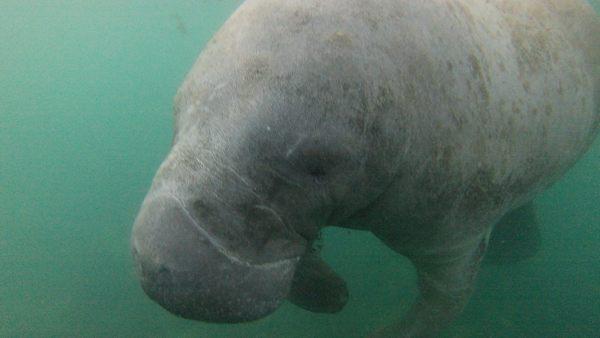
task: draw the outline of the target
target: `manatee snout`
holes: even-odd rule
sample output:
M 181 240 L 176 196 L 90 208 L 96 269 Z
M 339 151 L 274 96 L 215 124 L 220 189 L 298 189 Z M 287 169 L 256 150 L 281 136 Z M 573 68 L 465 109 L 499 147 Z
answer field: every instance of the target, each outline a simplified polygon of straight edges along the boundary
M 246 260 L 203 229 L 202 223 L 189 213 L 187 207 L 174 196 L 165 195 L 159 197 L 147 198 L 135 222 L 132 237 L 132 250 L 136 268 L 142 287 L 146 294 L 168 311 L 184 318 L 212 322 L 225 322 L 230 323 L 251 321 L 267 316 L 275 310 L 288 295 L 298 257 L 288 255 L 277 260 L 275 254 L 272 261 L 258 264 Z

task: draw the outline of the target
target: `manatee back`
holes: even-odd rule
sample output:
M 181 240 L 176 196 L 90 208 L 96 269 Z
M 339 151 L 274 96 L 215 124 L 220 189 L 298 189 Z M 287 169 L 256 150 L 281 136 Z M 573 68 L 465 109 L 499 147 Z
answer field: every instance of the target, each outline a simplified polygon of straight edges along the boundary
M 289 130 L 313 130 L 325 125 L 356 134 L 359 146 L 365 145 L 366 167 L 377 173 L 378 181 L 366 182 L 363 186 L 385 187 L 392 198 L 388 209 L 396 212 L 429 215 L 423 222 L 455 221 L 449 215 L 482 215 L 481 210 L 502 210 L 525 200 L 557 179 L 587 148 L 598 132 L 598 18 L 583 1 L 449 0 L 416 1 L 308 0 L 247 0 L 207 46 L 181 88 L 176 99 L 176 119 L 183 128 L 192 124 L 207 125 L 207 121 L 226 118 L 239 127 L 255 118 L 276 119 L 278 114 L 290 124 Z

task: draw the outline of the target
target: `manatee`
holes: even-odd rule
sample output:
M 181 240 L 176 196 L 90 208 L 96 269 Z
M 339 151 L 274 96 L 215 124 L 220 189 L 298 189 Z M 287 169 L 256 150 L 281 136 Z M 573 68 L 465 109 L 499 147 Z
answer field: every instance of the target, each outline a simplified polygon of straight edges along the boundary
M 499 222 L 494 227 L 490 237 L 485 257 L 485 261 L 495 265 L 503 265 L 521 262 L 534 256 L 538 251 L 541 245 L 541 237 L 540 228 L 535 207 L 533 202 L 529 202 L 503 216 Z
M 418 275 L 419 296 L 406 314 L 372 334 L 383 336 L 434 336 L 460 314 L 470 297 L 493 227 L 503 216 L 529 203 L 535 195 L 556 181 L 581 157 L 597 135 L 600 121 L 600 25 L 598 15 L 582 0 L 377 0 L 246 0 L 207 44 L 174 98 L 174 135 L 171 150 L 159 168 L 132 228 L 131 248 L 141 285 L 149 297 L 177 316 L 206 322 L 231 323 L 251 321 L 268 316 L 286 300 L 311 311 L 330 313 L 340 311 L 349 299 L 345 281 L 319 257 L 320 230 L 328 225 L 370 231 L 386 245 L 411 261 Z

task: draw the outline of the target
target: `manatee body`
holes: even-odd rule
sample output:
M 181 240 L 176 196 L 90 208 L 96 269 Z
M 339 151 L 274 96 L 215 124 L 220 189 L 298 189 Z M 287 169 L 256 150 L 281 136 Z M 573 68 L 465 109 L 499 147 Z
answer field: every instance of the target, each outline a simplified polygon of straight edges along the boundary
M 534 195 L 558 179 L 585 151 L 598 133 L 600 89 L 600 22 L 590 6 L 579 0 L 378 0 L 246 0 L 205 48 L 176 95 L 174 112 L 175 126 L 173 145 L 156 176 L 133 227 L 132 250 L 144 292 L 169 311 L 186 318 L 215 322 L 243 322 L 267 316 L 286 299 L 314 312 L 337 312 L 349 298 L 344 282 L 319 256 L 314 244 L 324 226 L 337 226 L 371 231 L 387 245 L 413 262 L 419 277 L 420 295 L 404 318 L 379 331 L 380 335 L 423 336 L 436 333 L 460 313 L 469 297 L 494 224 L 504 215 L 530 201 Z

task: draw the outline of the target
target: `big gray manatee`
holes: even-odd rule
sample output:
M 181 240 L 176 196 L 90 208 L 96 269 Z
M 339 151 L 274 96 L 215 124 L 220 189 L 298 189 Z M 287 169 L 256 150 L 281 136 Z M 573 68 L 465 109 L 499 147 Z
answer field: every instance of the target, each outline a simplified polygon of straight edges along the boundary
M 171 151 L 159 168 L 132 229 L 132 251 L 142 287 L 150 297 L 172 313 L 194 320 L 231 323 L 255 320 L 269 315 L 286 299 L 306 309 L 319 312 L 338 312 L 348 300 L 345 282 L 319 257 L 314 244 L 324 226 L 369 230 L 394 251 L 409 258 L 416 269 L 420 294 L 407 314 L 374 334 L 385 336 L 424 336 L 433 335 L 453 320 L 467 304 L 493 225 L 505 214 L 529 202 L 539 192 L 557 180 L 584 153 L 597 134 L 600 122 L 600 20 L 589 5 L 580 0 L 246 0 L 208 43 L 178 91 L 174 103 L 174 136 Z

